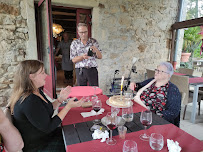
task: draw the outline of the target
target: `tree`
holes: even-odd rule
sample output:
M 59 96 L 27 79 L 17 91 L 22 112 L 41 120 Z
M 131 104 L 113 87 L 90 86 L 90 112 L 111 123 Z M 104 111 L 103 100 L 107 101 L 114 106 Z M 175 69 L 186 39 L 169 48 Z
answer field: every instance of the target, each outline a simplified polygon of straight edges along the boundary
M 203 11 L 202 13 L 203 7 L 203 3 L 200 3 L 201 0 L 188 0 L 187 9 L 186 21 L 187 20 L 197 18 L 201 16 L 203 16 Z

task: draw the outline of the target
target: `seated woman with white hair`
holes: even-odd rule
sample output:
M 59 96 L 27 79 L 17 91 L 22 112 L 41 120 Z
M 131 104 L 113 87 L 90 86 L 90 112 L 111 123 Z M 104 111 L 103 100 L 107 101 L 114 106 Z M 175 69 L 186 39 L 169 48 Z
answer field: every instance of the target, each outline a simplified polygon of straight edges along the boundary
M 133 81 L 130 85 L 130 89 L 137 91 L 138 91 L 136 97 L 139 97 L 138 98 L 134 100 L 140 100 L 145 103 L 145 104 L 150 110 L 158 115 L 159 115 L 171 123 L 179 127 L 180 118 L 181 102 L 181 95 L 178 88 L 174 84 L 169 81 L 171 77 L 173 74 L 173 67 L 170 63 L 166 62 L 162 62 L 157 67 L 157 69 L 155 69 L 155 73 L 154 78 L 149 79 L 144 81 L 140 83 L 133 83 Z

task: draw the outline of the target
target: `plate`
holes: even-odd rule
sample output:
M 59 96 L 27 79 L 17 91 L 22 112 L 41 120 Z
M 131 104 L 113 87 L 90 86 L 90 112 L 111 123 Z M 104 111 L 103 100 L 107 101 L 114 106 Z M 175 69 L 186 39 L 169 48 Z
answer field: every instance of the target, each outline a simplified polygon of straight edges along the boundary
M 123 126 L 125 123 L 125 121 L 122 117 L 118 116 L 116 117 L 117 121 L 116 119 L 117 123 L 117 126 Z M 106 117 L 103 117 L 101 120 L 102 123 L 105 127 L 107 125 L 106 121 Z
M 127 108 L 132 106 L 133 104 L 133 102 L 131 100 L 127 106 L 118 106 L 114 105 L 109 102 L 109 98 L 108 100 L 106 100 L 107 105 L 117 108 Z

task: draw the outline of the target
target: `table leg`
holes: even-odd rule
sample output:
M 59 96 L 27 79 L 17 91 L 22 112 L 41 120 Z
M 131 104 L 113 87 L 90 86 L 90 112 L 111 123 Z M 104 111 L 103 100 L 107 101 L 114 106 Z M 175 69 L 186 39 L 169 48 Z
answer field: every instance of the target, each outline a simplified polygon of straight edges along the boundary
M 195 123 L 196 111 L 198 96 L 198 94 L 199 86 L 197 85 L 194 86 L 193 99 L 192 111 L 191 118 L 191 122 L 194 123 Z

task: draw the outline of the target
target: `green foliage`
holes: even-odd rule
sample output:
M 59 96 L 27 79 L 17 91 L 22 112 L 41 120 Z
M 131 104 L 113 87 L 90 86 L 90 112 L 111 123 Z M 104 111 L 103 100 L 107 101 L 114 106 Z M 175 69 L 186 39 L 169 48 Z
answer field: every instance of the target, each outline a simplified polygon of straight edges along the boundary
M 201 42 L 197 48 L 196 48 L 194 52 L 193 57 L 198 58 L 202 58 L 203 54 L 203 51 L 201 56 L 200 54 L 202 42 L 201 40 Z
M 202 11 L 203 7 L 202 3 L 199 2 L 202 0 L 188 0 L 187 7 L 187 11 L 186 20 L 188 20 L 193 19 L 198 17 L 202 17 L 203 15 L 201 9 Z
M 183 40 L 184 38 L 183 47 L 183 52 L 191 53 L 193 57 L 193 53 L 196 51 L 200 50 L 201 42 L 202 36 L 198 33 L 200 33 L 200 27 L 191 27 L 184 31 L 184 36 Z

